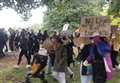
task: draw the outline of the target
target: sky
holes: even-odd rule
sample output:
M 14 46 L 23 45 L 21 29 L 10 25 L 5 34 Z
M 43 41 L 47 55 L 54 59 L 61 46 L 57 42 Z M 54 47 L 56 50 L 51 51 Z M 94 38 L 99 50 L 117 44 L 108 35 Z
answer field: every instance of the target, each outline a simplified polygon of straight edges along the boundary
M 43 22 L 44 12 L 48 9 L 45 7 L 41 8 L 38 8 L 34 10 L 31 10 L 32 16 L 28 21 L 23 21 L 23 19 L 12 9 L 4 9 L 0 11 L 0 28 L 3 28 L 8 29 L 10 27 L 17 27 L 17 28 L 21 27 L 22 28 L 33 25 L 34 24 L 42 24 Z

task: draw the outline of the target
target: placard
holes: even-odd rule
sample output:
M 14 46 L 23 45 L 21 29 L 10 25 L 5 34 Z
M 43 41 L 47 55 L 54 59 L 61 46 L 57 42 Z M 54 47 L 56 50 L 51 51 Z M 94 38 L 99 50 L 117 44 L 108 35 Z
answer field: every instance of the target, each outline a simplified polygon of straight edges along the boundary
M 111 27 L 110 22 L 111 24 L 110 18 L 105 16 L 88 16 L 86 17 L 82 17 L 81 20 L 80 33 L 81 33 L 88 37 L 93 35 L 94 32 L 99 32 L 101 36 L 108 36 L 106 37 L 110 36 L 111 32 Z

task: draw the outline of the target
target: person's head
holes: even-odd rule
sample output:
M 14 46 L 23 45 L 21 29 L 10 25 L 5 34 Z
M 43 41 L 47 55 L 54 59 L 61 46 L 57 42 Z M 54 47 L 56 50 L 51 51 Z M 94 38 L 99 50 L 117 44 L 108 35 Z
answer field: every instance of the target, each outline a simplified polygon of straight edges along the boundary
M 27 35 L 26 34 L 26 30 L 24 29 L 22 29 L 21 34 L 23 36 Z
M 35 30 L 31 29 L 31 34 L 34 34 L 34 31 Z
M 27 31 L 24 29 L 22 29 L 22 32 L 25 33 Z
M 47 30 L 46 31 L 45 29 L 44 34 L 47 34 Z
M 80 37 L 80 33 L 79 32 L 75 32 L 75 37 Z
M 62 40 L 64 45 L 68 44 L 69 43 L 73 40 L 73 37 L 71 33 L 66 31 L 67 32 L 62 32 L 60 35 L 60 36 Z
M 56 35 L 57 35 L 57 32 L 55 30 L 53 34 Z
M 39 30 L 39 33 L 41 33 L 41 30 Z
M 94 43 L 93 37 L 88 38 L 90 39 L 90 43 Z
M 3 28 L 0 29 L 4 32 L 6 30 Z
M 56 49 L 60 47 L 63 43 L 63 42 L 60 36 L 57 36 L 54 40 L 54 46 L 55 44 L 54 48 Z
M 74 40 L 72 39 L 74 38 L 72 34 L 71 34 L 68 36 L 70 40 Z
M 0 27 L 0 32 L 2 32 L 2 29 Z
M 8 30 L 10 33 L 11 34 L 15 31 L 11 28 L 8 29 Z
M 101 41 L 101 37 L 99 33 L 100 32 L 95 32 L 94 34 L 93 32 L 92 39 L 94 42 L 95 43 L 97 43 Z

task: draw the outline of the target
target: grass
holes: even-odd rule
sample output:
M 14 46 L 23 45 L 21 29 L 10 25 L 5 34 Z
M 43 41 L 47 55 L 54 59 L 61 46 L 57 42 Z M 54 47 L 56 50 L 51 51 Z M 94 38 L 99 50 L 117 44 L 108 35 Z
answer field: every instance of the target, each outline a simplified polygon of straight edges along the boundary
M 25 69 L 24 68 L 16 69 L 10 68 L 6 68 L 8 69 L 1 70 L 0 73 L 0 83 L 22 83 L 20 82 L 24 80 Z M 68 83 L 80 83 L 79 69 L 79 65 L 75 65 L 77 66 L 73 67 L 73 69 L 75 73 L 74 79 L 69 79 L 69 77 L 67 74 L 67 79 Z M 106 83 L 120 83 L 120 71 L 118 72 L 116 72 L 113 77 L 114 78 Z M 54 79 L 49 75 L 45 76 L 47 77 L 48 83 L 59 83 L 52 80 Z M 32 83 L 41 83 L 40 79 L 35 78 L 33 79 L 34 78 L 31 79 Z

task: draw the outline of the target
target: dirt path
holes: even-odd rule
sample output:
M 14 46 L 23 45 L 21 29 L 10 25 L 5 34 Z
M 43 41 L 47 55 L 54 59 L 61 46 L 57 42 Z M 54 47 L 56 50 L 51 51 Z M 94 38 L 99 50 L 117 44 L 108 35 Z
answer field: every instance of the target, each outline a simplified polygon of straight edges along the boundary
M 18 58 L 19 52 L 10 52 L 5 54 L 7 55 L 5 57 L 1 57 L 0 60 L 0 70 L 7 68 L 14 67 L 14 65 L 16 65 Z M 23 59 L 21 63 L 23 65 L 25 63 L 24 56 Z

